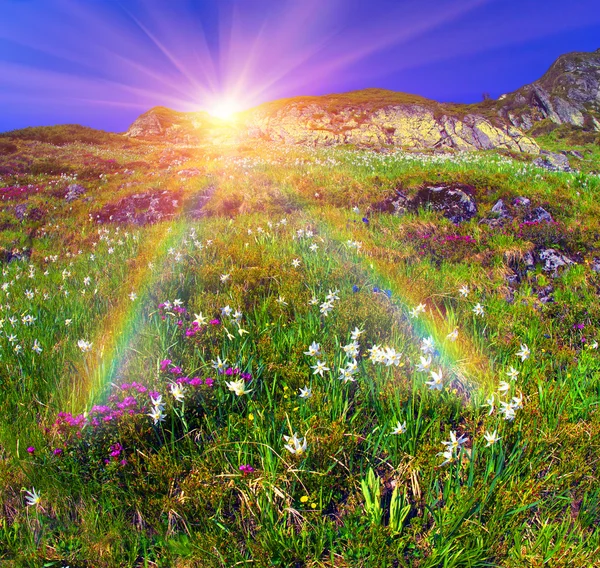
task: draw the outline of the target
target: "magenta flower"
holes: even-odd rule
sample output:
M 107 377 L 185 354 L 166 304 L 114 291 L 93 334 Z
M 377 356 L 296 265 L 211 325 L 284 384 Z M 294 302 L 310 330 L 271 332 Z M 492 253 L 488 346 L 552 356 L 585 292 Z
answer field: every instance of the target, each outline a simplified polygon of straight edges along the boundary
M 27 452 L 30 454 L 34 454 L 35 452 L 35 448 L 32 446 L 31 446 L 27 448 Z
M 239 466 L 239 470 L 245 475 L 247 475 L 252 473 L 256 470 L 252 466 L 248 464 L 244 464 Z

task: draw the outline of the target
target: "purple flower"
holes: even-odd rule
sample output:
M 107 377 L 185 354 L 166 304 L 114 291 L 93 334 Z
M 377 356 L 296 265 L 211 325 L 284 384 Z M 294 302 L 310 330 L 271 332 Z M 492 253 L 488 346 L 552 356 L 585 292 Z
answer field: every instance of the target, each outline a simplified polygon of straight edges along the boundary
M 32 446 L 31 446 L 27 448 L 27 452 L 30 454 L 34 454 L 35 452 L 35 448 Z
M 160 367 L 163 372 L 164 371 L 165 371 L 172 361 L 170 359 L 166 359 L 162 361 L 161 360 Z
M 214 379 L 209 377 L 207 378 L 205 378 L 204 382 L 206 386 L 211 387 L 212 387 L 214 383 Z
M 220 320 L 216 318 L 209 321 L 211 322 L 208 322 L 212 325 L 218 325 L 220 324 Z
M 53 453 L 55 456 L 59 456 L 63 454 L 63 449 L 59 448 L 55 448 L 53 451 Z
M 239 470 L 245 475 L 247 475 L 252 473 L 256 470 L 252 466 L 248 464 L 244 464 L 239 466 Z

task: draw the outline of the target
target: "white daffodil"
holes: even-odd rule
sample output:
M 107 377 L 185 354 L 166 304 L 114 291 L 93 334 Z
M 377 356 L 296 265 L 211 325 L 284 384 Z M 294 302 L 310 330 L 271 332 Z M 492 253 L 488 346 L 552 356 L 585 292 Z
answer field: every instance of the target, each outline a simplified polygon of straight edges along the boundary
M 484 314 L 484 310 L 483 306 L 479 303 L 477 303 L 473 308 L 473 313 L 477 316 L 483 316 Z
M 183 402 L 185 398 L 185 390 L 183 386 L 182 388 L 182 385 L 178 383 L 171 383 L 170 385 L 170 389 L 171 393 L 175 400 L 179 402 Z
M 320 355 L 320 346 L 317 342 L 313 342 L 309 347 L 307 352 L 304 352 L 304 354 L 312 357 L 316 357 Z
M 437 373 L 431 369 L 430 376 L 431 374 L 431 380 L 424 383 L 429 386 L 430 390 L 443 390 L 443 375 L 442 370 L 443 369 L 439 368 Z
M 459 335 L 458 328 L 455 328 L 453 331 L 448 334 L 447 335 L 446 337 L 449 341 L 454 342 L 458 339 L 458 333 Z
M 494 432 L 490 433 L 486 431 L 484 434 L 484 438 L 485 438 L 487 442 L 486 447 L 488 447 L 494 444 L 500 440 L 501 438 L 497 436 L 497 432 L 495 429 Z
M 407 429 L 406 425 L 406 421 L 402 423 L 399 420 L 395 428 L 391 433 L 393 435 L 400 435 L 405 433 Z
M 517 378 L 519 374 L 519 371 L 518 371 L 511 366 L 509 370 L 507 372 L 508 377 L 513 381 L 515 381 Z
M 420 362 L 415 369 L 419 372 L 429 372 L 432 361 L 432 357 L 429 355 L 428 357 L 420 356 Z
M 450 431 L 450 440 L 441 442 L 446 448 L 448 450 L 454 453 L 458 453 L 462 447 L 462 445 L 469 439 L 465 436 L 461 436 L 460 438 L 457 438 L 455 431 Z
M 307 451 L 307 444 L 306 437 L 300 438 L 294 432 L 292 436 L 283 436 L 284 440 L 288 443 L 283 447 L 293 454 L 300 455 Z
M 92 347 L 92 343 L 84 340 L 80 339 L 77 344 L 81 352 L 85 353 L 91 351 Z
M 300 265 L 300 259 L 296 258 L 292 260 L 292 263 L 291 263 L 294 268 L 298 268 Z
M 234 392 L 237 396 L 241 396 L 245 394 L 249 394 L 253 391 L 246 389 L 246 384 L 243 378 L 238 380 L 226 382 L 226 385 L 230 391 Z
M 486 403 L 482 405 L 485 406 L 489 406 L 490 410 L 489 409 L 488 415 L 490 415 L 494 412 L 495 406 L 495 396 L 493 393 L 487 400 L 486 398 Z
M 526 344 L 522 344 L 520 345 L 520 349 L 516 354 L 516 356 L 520 358 L 522 362 L 529 358 L 530 354 L 530 350 Z
M 222 361 L 220 357 L 217 357 L 217 361 L 213 360 L 211 362 L 211 366 L 216 370 L 220 372 L 224 370 L 226 368 L 227 358 L 223 360 Z
M 351 338 L 353 341 L 357 341 L 364 332 L 364 330 L 360 330 L 358 327 L 354 327 L 356 328 L 351 332 Z
M 163 410 L 163 407 L 159 405 L 156 406 L 153 406 L 151 410 L 147 414 L 153 421 L 155 425 L 159 423 L 165 421 L 166 415 Z
M 307 386 L 304 386 L 306 387 L 300 389 L 299 396 L 301 398 L 307 399 L 311 397 L 312 395 L 312 389 Z
M 464 285 L 459 288 L 459 292 L 461 296 L 466 297 L 469 295 L 470 291 L 468 287 L 469 286 Z
M 510 389 L 510 384 L 504 381 L 501 381 L 499 384 L 498 390 L 499 392 L 504 394 L 508 392 Z
M 228 305 L 222 308 L 221 309 L 221 315 L 225 317 L 230 317 L 233 311 L 232 308 Z
M 431 336 L 427 338 L 423 338 L 421 342 L 421 351 L 425 354 L 433 354 L 435 350 L 433 338 Z
M 319 360 L 318 359 L 316 365 L 310 367 L 314 369 L 313 374 L 318 374 L 322 377 L 323 377 L 323 373 L 330 370 L 325 364 L 325 363 Z
M 205 326 L 208 321 L 208 320 L 201 312 L 198 314 L 194 314 L 195 320 L 194 318 L 194 323 L 195 323 L 199 326 Z
M 422 303 L 421 303 L 409 312 L 411 318 L 418 318 L 418 317 L 421 313 L 425 313 L 426 309 L 426 305 Z
M 37 492 L 35 488 L 30 489 L 32 490 L 26 491 L 26 495 L 25 499 L 27 506 L 38 506 L 41 501 L 41 494 Z

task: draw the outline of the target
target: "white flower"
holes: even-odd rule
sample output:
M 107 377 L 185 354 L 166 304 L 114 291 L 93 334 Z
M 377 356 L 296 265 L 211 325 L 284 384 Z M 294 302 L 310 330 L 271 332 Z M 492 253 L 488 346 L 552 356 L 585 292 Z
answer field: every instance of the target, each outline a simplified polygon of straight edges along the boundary
M 473 313 L 478 316 L 483 316 L 484 314 L 484 310 L 483 306 L 479 303 L 477 303 L 473 308 Z
M 250 394 L 253 390 L 247 390 L 246 385 L 244 379 L 239 379 L 234 381 L 226 382 L 226 385 L 230 391 L 235 392 L 236 396 L 240 396 L 246 394 Z
M 486 431 L 484 434 L 484 438 L 485 438 L 487 442 L 486 447 L 488 447 L 494 444 L 502 438 L 498 437 L 497 432 L 495 429 L 494 432 L 490 433 Z
M 429 371 L 432 361 L 431 355 L 426 358 L 427 357 L 421 356 L 420 357 L 420 363 L 417 365 L 416 370 L 420 372 L 425 372 Z
M 441 368 L 439 368 L 437 373 L 431 369 L 431 380 L 424 383 L 429 386 L 430 390 L 443 390 L 443 376 Z
M 157 406 L 153 406 L 153 407 L 147 415 L 153 419 L 155 425 L 165 420 L 166 416 L 166 415 L 163 411 L 163 406 L 161 405 L 155 405 Z
M 469 286 L 464 285 L 459 288 L 459 292 L 461 296 L 466 297 L 467 297 L 470 291 L 468 287 Z
M 135 301 L 137 299 L 137 295 L 136 293 L 132 291 L 129 295 L 129 299 L 132 301 Z
M 220 281 L 223 283 L 225 283 L 230 277 L 231 276 L 230 273 L 226 273 L 228 274 L 224 274 L 220 275 Z
M 333 309 L 333 305 L 332 302 L 328 301 L 323 303 L 320 306 L 320 311 L 323 315 L 327 316 L 329 312 Z
M 309 300 L 309 305 L 317 305 L 319 302 L 318 298 L 314 296 Z
M 152 405 L 155 407 L 163 409 L 164 405 L 161 394 L 158 394 L 156 398 L 151 397 L 150 396 Z
M 300 265 L 300 260 L 297 258 L 292 260 L 292 265 L 294 268 L 298 268 Z
M 328 293 L 325 298 L 327 302 L 333 302 L 337 300 L 339 300 L 339 289 L 338 291 L 337 289 L 333 291 L 329 290 Z
M 25 293 L 26 298 L 29 299 L 33 299 L 34 295 L 34 293 L 30 290 L 26 290 Z
M 218 356 L 216 361 L 212 360 L 211 364 L 214 369 L 218 371 L 222 371 L 225 369 L 226 365 L 227 359 L 221 360 Z
M 185 390 L 180 383 L 171 383 L 170 385 L 170 389 L 171 393 L 175 400 L 179 402 L 183 402 L 185 397 Z
M 305 437 L 299 438 L 295 432 L 291 437 L 283 435 L 284 440 L 289 443 L 284 446 L 290 453 L 300 455 L 304 453 L 307 449 L 307 442 Z
M 426 304 L 421 303 L 409 312 L 411 318 L 417 318 L 421 313 L 425 313 L 426 308 Z
M 72 319 L 65 319 L 65 326 L 69 326 L 72 322 Z
M 35 339 L 32 348 L 33 351 L 39 354 L 42 352 L 42 349 L 37 339 Z
M 425 354 L 433 354 L 435 350 L 434 345 L 434 341 L 432 337 L 430 335 L 430 337 L 422 339 L 421 346 L 421 351 Z
M 384 351 L 383 357 L 383 361 L 386 366 L 399 366 L 401 362 L 401 357 L 402 353 L 397 351 L 392 347 L 386 347 Z
M 498 391 L 501 393 L 507 393 L 510 389 L 510 384 L 504 381 L 501 381 L 499 384 Z
M 83 353 L 91 351 L 92 347 L 92 343 L 86 341 L 82 339 L 80 339 L 77 344 L 80 349 Z
M 306 387 L 300 389 L 299 396 L 301 398 L 307 399 L 311 397 L 312 395 L 312 389 L 307 386 L 304 386 Z
M 529 358 L 530 354 L 530 350 L 526 344 L 522 344 L 520 345 L 520 349 L 516 354 L 516 356 L 520 358 L 522 362 Z
M 500 403 L 502 407 L 500 411 L 504 416 L 505 420 L 510 421 L 514 419 L 515 417 L 515 410 L 511 403 L 501 401 Z
M 318 360 L 316 364 L 316 365 L 310 367 L 314 370 L 313 374 L 319 374 L 322 378 L 324 370 L 325 371 L 327 371 L 331 370 L 327 367 L 326 367 L 325 363 L 319 360 Z
M 178 307 L 182 306 L 183 302 L 181 299 L 177 299 L 173 300 L 173 305 L 174 307 Z
M 319 248 L 317 244 L 315 243 L 313 243 L 309 248 L 312 252 L 316 252 L 318 249 Z
M 348 358 L 355 358 L 358 356 L 360 347 L 358 343 L 355 341 L 346 345 L 342 346 L 342 348 Z
M 312 357 L 316 357 L 320 355 L 320 346 L 317 342 L 313 342 L 309 347 L 307 352 L 304 352 L 304 354 Z
M 486 401 L 486 403 L 482 405 L 485 406 L 489 406 L 490 410 L 489 409 L 488 415 L 490 415 L 494 412 L 495 404 L 495 396 L 493 393 Z
M 511 366 L 509 370 L 507 373 L 508 377 L 513 381 L 515 381 L 517 378 L 519 374 L 519 371 L 518 371 Z
M 351 332 L 351 338 L 353 341 L 357 341 L 359 338 L 364 332 L 364 330 L 359 330 L 358 327 L 354 327 L 356 328 Z
M 33 488 L 29 491 L 26 491 L 26 496 L 25 498 L 27 506 L 36 506 L 40 503 L 41 499 L 41 495 L 37 492 L 35 488 Z
M 233 312 L 232 308 L 228 305 L 222 308 L 221 309 L 221 315 L 227 317 L 229 317 L 232 313 Z
M 456 437 L 455 431 L 450 431 L 450 440 L 441 442 L 446 448 L 448 450 L 454 453 L 458 453 L 463 445 L 468 439 L 466 436 L 462 436 L 459 438 Z
M 392 432 L 392 435 L 400 435 L 405 433 L 407 429 L 406 425 L 406 421 L 402 423 L 399 420 L 395 428 Z
M 445 337 L 448 339 L 448 340 L 453 342 L 457 340 L 458 338 L 458 328 L 456 328 Z
M 206 317 L 201 312 L 198 314 L 194 314 L 195 318 L 194 323 L 195 323 L 199 326 L 204 326 L 207 322 L 208 321 Z
M 285 301 L 285 297 L 280 295 L 276 301 L 281 305 L 284 306 L 289 304 Z

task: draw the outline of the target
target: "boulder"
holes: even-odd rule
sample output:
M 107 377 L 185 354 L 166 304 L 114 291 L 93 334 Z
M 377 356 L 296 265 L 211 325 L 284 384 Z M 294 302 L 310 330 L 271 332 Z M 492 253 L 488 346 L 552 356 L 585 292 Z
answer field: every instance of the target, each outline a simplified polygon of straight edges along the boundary
M 547 249 L 542 249 L 539 254 L 540 261 L 544 263 L 543 270 L 547 272 L 552 272 L 555 276 L 558 268 L 565 268 L 575 264 L 573 261 L 563 254 L 556 250 L 551 248 Z
M 542 150 L 539 157 L 534 160 L 533 164 L 549 171 L 572 172 L 573 170 L 570 166 L 568 158 L 564 154 L 550 152 Z
M 475 199 L 473 195 L 473 188 L 463 185 L 456 184 L 452 185 L 429 186 L 420 189 L 417 195 L 411 202 L 412 208 L 424 207 L 428 207 L 435 211 L 440 211 L 447 218 L 456 224 L 466 221 L 474 217 L 477 213 L 477 207 Z

